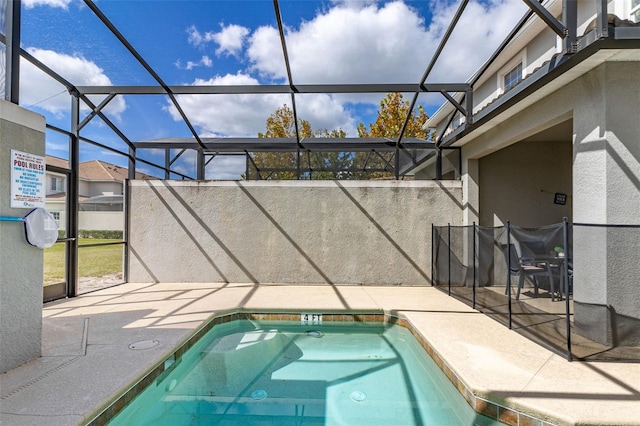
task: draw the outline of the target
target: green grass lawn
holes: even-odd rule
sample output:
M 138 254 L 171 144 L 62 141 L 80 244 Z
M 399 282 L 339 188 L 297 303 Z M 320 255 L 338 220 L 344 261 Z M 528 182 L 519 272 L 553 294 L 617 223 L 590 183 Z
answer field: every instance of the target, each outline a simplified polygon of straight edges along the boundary
M 123 252 L 123 245 L 111 245 L 99 247 L 79 247 L 78 253 L 79 273 L 79 277 L 99 277 L 118 272 L 122 272 Z M 52 284 L 64 281 L 65 263 L 65 243 L 56 243 L 53 247 L 49 248 L 44 251 L 44 285 Z M 120 240 L 102 239 L 80 239 L 78 245 L 111 242 L 115 242 Z

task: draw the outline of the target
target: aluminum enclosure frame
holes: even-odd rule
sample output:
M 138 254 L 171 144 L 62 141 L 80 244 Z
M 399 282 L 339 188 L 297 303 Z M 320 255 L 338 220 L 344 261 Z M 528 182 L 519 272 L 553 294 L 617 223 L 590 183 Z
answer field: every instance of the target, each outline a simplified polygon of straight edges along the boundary
M 461 113 L 465 116 L 464 129 L 469 130 L 474 125 L 473 106 L 473 86 L 488 67 L 534 13 L 541 17 L 554 31 L 567 40 L 564 44 L 565 53 L 571 53 L 575 44 L 575 31 L 577 8 L 574 1 L 563 0 L 563 23 L 559 23 L 540 3 L 532 0 L 523 0 L 529 10 L 485 65 L 470 82 L 458 83 L 426 84 L 427 79 L 469 2 L 462 0 L 428 66 L 419 82 L 415 84 L 330 84 L 298 85 L 294 84 L 287 50 L 286 37 L 278 0 L 273 0 L 273 8 L 279 31 L 288 84 L 280 85 L 183 86 L 169 86 L 100 9 L 93 0 L 84 0 L 85 4 L 157 82 L 158 86 L 75 86 L 23 50 L 20 54 L 48 75 L 64 85 L 72 95 L 79 98 L 93 110 L 78 126 L 78 138 L 81 129 L 98 115 L 129 147 L 129 153 L 121 153 L 129 158 L 130 179 L 135 177 L 136 149 L 154 147 L 154 141 L 131 141 L 101 112 L 117 95 L 147 95 L 160 94 L 168 96 L 192 134 L 194 143 L 185 148 L 183 141 L 176 141 L 174 148 L 183 150 L 163 165 L 153 164 L 168 175 L 172 173 L 170 166 L 184 153 L 184 149 L 195 149 L 198 157 L 196 179 L 204 179 L 205 157 L 207 152 L 229 152 L 249 154 L 253 150 L 259 153 L 263 150 L 274 151 L 277 144 L 270 144 L 268 139 L 258 142 L 249 138 L 228 138 L 225 144 L 235 144 L 238 148 L 206 146 L 177 100 L 176 95 L 203 94 L 290 94 L 295 122 L 295 141 L 298 150 L 304 151 L 312 149 L 312 144 L 303 142 L 298 130 L 296 95 L 325 93 L 338 94 L 390 93 L 394 92 L 413 93 L 410 108 L 412 113 L 420 93 L 439 93 Z M 378 141 L 371 141 L 371 145 L 358 144 L 360 150 L 383 151 L 390 152 L 389 145 L 393 145 L 395 151 L 393 173 L 396 180 L 419 164 L 419 157 L 428 158 L 434 155 L 441 155 L 440 144 L 428 145 L 433 141 L 424 141 L 420 149 L 429 150 L 425 156 L 405 155 L 408 164 L 401 164 L 400 153 L 416 148 L 404 136 L 410 115 L 408 114 L 397 138 L 381 147 Z M 7 45 L 7 66 L 6 85 L 15 84 L 17 66 L 15 59 L 9 59 L 9 47 L 19 40 L 20 26 L 20 0 L 12 1 L 6 12 L 12 33 L 9 37 L 1 36 L 1 41 Z M 325 140 L 321 150 L 332 151 L 347 151 L 344 141 L 336 139 L 330 142 Z M 88 95 L 108 95 L 98 106 L 89 102 Z M 606 0 L 597 0 L 600 15 L 606 9 Z M 460 103 L 453 94 L 462 93 Z M 18 94 L 11 90 L 11 95 L 17 99 Z
M 6 19 L 8 34 L 0 34 L 0 40 L 6 47 L 5 97 L 9 101 L 17 104 L 19 100 L 19 58 L 24 59 L 64 86 L 71 95 L 71 120 L 69 178 L 68 193 L 71 199 L 67 234 L 68 296 L 77 296 L 77 276 L 78 226 L 77 209 L 79 153 L 79 142 L 85 142 L 113 151 L 127 158 L 130 179 L 134 179 L 137 162 L 155 167 L 162 171 L 166 180 L 174 176 L 184 179 L 194 178 L 172 169 L 172 165 L 188 150 L 195 150 L 197 154 L 196 179 L 204 179 L 206 165 L 216 156 L 222 153 L 249 156 L 249 152 L 296 152 L 298 157 L 298 177 L 300 177 L 300 154 L 306 152 L 327 152 L 368 151 L 372 153 L 391 152 L 394 163 L 387 168 L 397 180 L 434 155 L 442 159 L 442 151 L 485 122 L 487 115 L 479 119 L 473 115 L 473 93 L 474 85 L 534 14 L 538 15 L 565 40 L 563 61 L 568 61 L 575 54 L 576 8 L 574 0 L 563 0 L 563 23 L 558 23 L 544 8 L 540 2 L 523 0 L 529 9 L 500 46 L 484 65 L 469 81 L 438 84 L 430 84 L 426 81 L 469 2 L 462 0 L 429 64 L 419 82 L 404 84 L 329 84 L 301 85 L 295 84 L 288 57 L 286 39 L 278 0 L 273 0 L 273 8 L 278 27 L 288 82 L 282 85 L 176 86 L 167 85 L 162 78 L 100 9 L 93 0 L 84 0 L 85 4 L 158 84 L 153 86 L 75 86 L 19 46 L 21 0 L 7 0 Z M 465 117 L 464 124 L 453 134 L 435 141 L 404 137 L 410 115 L 405 120 L 398 136 L 393 138 L 347 139 L 302 138 L 296 124 L 296 137 L 285 139 L 235 138 L 213 139 L 200 137 L 177 99 L 177 95 L 208 94 L 290 94 L 294 115 L 297 119 L 297 94 L 370 94 L 391 92 L 413 93 L 409 111 L 413 112 L 419 95 L 425 93 L 440 93 L 454 108 L 454 114 L 459 113 Z M 118 95 L 164 95 L 168 96 L 192 134 L 192 139 L 170 138 L 163 140 L 131 141 L 102 111 Z M 127 153 L 82 137 L 82 130 L 94 117 L 99 117 L 128 147 Z M 165 148 L 164 164 L 157 164 L 137 157 L 137 150 L 147 148 Z M 597 2 L 598 18 L 598 37 L 608 40 L 606 9 L 607 0 L 593 0 Z M 500 100 L 492 111 L 519 100 L 528 93 L 524 86 L 515 88 L 507 99 Z M 637 45 L 636 33 L 621 30 L 618 37 Z M 90 114 L 81 122 L 79 111 L 80 101 L 91 109 Z M 100 105 L 93 105 L 88 95 L 106 95 Z M 537 84 L 543 84 L 546 79 L 543 75 Z M 171 149 L 180 151 L 172 156 Z M 561 73 L 565 66 L 555 70 Z M 125 228 L 125 246 L 127 232 Z

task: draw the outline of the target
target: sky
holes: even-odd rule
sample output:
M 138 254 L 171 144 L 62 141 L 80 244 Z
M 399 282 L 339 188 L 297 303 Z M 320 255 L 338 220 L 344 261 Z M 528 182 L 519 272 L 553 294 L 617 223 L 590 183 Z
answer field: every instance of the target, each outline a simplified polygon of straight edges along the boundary
M 234 85 L 287 84 L 287 75 L 272 1 L 172 0 L 97 0 L 97 6 L 168 85 Z M 280 0 L 293 84 L 348 83 L 418 83 L 460 3 L 452 0 L 388 1 L 358 0 Z M 84 3 L 78 0 L 23 0 L 21 45 L 24 49 L 75 85 L 157 85 L 156 81 L 132 56 Z M 471 0 L 449 42 L 429 76 L 427 83 L 464 83 L 490 56 L 527 9 L 523 2 L 514 0 Z M 190 95 L 177 98 L 198 134 L 203 137 L 253 137 L 264 131 L 267 117 L 284 104 L 291 104 L 290 95 Z M 103 111 L 132 142 L 165 137 L 190 137 L 191 133 L 167 96 L 162 95 L 116 96 Z M 357 137 L 357 124 L 374 122 L 382 95 L 296 95 L 296 106 L 299 117 L 309 121 L 314 129 L 344 129 L 349 137 Z M 65 88 L 23 60 L 21 64 L 20 105 L 46 116 L 47 123 L 70 130 L 70 97 Z M 207 169 L 207 178 L 237 179 L 244 170 L 245 160 L 241 157 L 217 157 Z M 126 145 L 97 117 L 81 130 L 83 137 L 126 152 Z M 98 158 L 125 166 L 125 157 L 82 143 L 81 160 Z M 68 158 L 66 137 L 48 131 L 47 154 Z M 438 94 L 421 94 L 418 101 L 430 115 L 445 102 Z M 187 152 L 174 163 L 176 170 L 192 175 L 196 156 Z M 157 150 L 139 150 L 139 157 L 162 162 L 162 153 Z M 138 170 L 152 174 L 160 172 L 140 163 Z M 86 116 L 90 110 L 85 106 L 80 114 Z M 103 98 L 91 98 L 96 106 Z

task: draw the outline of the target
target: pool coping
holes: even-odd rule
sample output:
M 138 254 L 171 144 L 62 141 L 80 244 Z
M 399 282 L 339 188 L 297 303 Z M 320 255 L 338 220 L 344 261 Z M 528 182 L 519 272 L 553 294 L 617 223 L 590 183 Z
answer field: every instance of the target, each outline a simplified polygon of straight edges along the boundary
M 398 325 L 409 330 L 423 348 L 475 412 L 509 425 L 517 426 L 521 425 L 552 426 L 559 424 L 537 416 L 533 413 L 508 402 L 491 400 L 490 397 L 483 397 L 481 392 L 468 386 L 412 322 L 400 312 L 380 310 L 314 310 L 314 313 L 322 313 L 322 322 L 366 322 Z M 299 311 L 294 313 L 283 310 L 260 310 L 263 312 L 254 312 L 254 310 L 234 309 L 215 313 L 185 337 L 151 366 L 122 388 L 115 398 L 110 399 L 87 416 L 89 426 L 104 426 L 139 394 L 147 388 L 151 383 L 169 373 L 186 351 L 217 325 L 242 320 L 267 321 L 300 321 L 303 314 Z

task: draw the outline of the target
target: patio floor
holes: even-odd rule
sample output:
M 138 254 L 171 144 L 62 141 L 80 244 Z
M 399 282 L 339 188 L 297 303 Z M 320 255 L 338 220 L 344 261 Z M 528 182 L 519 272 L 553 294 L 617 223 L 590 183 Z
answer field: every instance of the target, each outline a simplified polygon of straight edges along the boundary
M 637 425 L 640 418 L 640 363 L 592 362 L 569 362 L 432 287 L 312 286 L 192 283 L 141 284 L 129 283 L 69 299 L 45 304 L 43 311 L 42 356 L 0 376 L 0 425 L 71 425 L 88 423 L 105 407 L 157 363 L 213 314 L 241 309 L 247 312 L 297 312 L 380 311 L 406 318 L 448 365 L 461 381 L 479 397 L 503 404 L 554 424 Z M 144 340 L 157 340 L 160 344 L 147 350 L 131 350 L 128 345 Z

